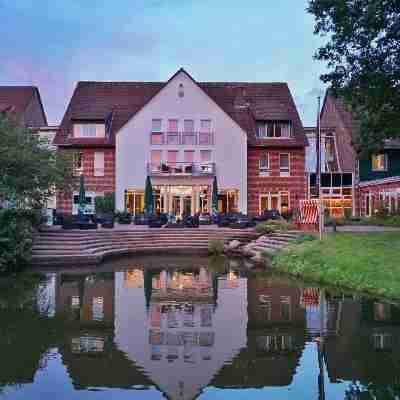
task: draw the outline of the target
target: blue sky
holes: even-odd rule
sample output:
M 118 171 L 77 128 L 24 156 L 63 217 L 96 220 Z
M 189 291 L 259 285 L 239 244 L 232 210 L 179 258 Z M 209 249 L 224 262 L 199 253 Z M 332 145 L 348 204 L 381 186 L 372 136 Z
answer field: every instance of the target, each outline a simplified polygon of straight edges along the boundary
M 325 65 L 312 59 L 315 50 L 322 44 L 322 39 L 313 35 L 313 17 L 305 12 L 308 0 L 229 0 L 110 0 L 106 1 L 82 0 L 0 0 L 0 31 L 1 43 L 0 66 L 0 84 L 34 84 L 39 86 L 49 122 L 59 123 L 77 80 L 167 80 L 179 67 L 183 67 L 198 81 L 288 81 L 305 126 L 314 124 L 317 106 L 315 97 L 325 89 L 318 77 L 325 71 Z

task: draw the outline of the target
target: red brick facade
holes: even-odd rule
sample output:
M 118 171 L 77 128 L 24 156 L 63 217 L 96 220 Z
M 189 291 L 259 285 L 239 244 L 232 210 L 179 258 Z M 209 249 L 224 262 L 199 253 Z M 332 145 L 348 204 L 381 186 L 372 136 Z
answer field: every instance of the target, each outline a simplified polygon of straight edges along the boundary
M 293 210 L 299 208 L 299 200 L 306 198 L 305 158 L 305 152 L 304 148 L 262 148 L 250 147 L 248 151 L 248 213 L 251 215 L 258 215 L 260 211 L 260 196 L 272 193 L 289 192 L 289 209 Z M 280 172 L 279 157 L 280 153 L 290 153 L 290 176 L 286 177 L 280 176 Z M 269 176 L 260 176 L 259 163 L 260 157 L 268 152 L 269 162 Z
M 381 205 L 382 199 L 379 195 L 386 192 L 396 192 L 397 196 L 392 195 L 391 200 L 387 199 L 384 203 L 386 206 L 392 208 L 390 209 L 400 211 L 400 177 L 397 181 L 393 182 L 384 182 L 377 184 L 368 184 L 364 183 L 363 185 L 359 187 L 360 204 L 361 214 L 362 216 L 368 215 L 367 204 L 367 199 L 369 195 L 371 197 L 370 204 L 370 213 L 373 214 L 374 210 L 378 209 Z M 390 206 L 389 202 L 393 202 Z
M 61 151 L 69 151 L 80 152 L 82 153 L 83 167 L 83 174 L 85 178 L 85 190 L 88 192 L 95 192 L 100 194 L 107 193 L 111 193 L 115 191 L 115 148 L 83 148 L 85 149 L 63 150 Z M 72 196 L 65 196 L 61 193 L 58 193 L 57 198 L 57 211 L 64 214 L 71 214 L 72 210 Z M 94 176 L 94 152 L 104 152 L 104 176 Z

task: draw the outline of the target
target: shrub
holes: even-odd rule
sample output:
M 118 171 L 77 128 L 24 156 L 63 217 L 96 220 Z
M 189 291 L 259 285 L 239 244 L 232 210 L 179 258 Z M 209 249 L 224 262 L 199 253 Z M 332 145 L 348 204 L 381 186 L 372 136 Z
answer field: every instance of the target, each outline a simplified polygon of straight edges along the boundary
M 12 274 L 21 271 L 30 261 L 32 248 L 34 227 L 39 223 L 40 219 L 36 213 L 32 211 L 22 211 L 14 209 L 0 210 L 0 274 L 5 275 Z
M 348 208 L 344 208 L 344 217 L 346 220 L 350 220 L 352 216 L 352 209 Z
M 208 250 L 210 254 L 216 255 L 220 255 L 224 253 L 224 241 L 221 239 L 210 239 L 208 245 Z
M 113 193 L 107 193 L 103 196 L 97 196 L 95 199 L 95 206 L 96 214 L 110 214 L 114 213 L 115 209 L 115 194 Z
M 258 223 L 255 228 L 257 233 L 265 235 L 266 234 L 270 234 L 274 232 L 275 230 L 274 226 L 273 226 L 267 222 L 261 222 L 263 223 Z

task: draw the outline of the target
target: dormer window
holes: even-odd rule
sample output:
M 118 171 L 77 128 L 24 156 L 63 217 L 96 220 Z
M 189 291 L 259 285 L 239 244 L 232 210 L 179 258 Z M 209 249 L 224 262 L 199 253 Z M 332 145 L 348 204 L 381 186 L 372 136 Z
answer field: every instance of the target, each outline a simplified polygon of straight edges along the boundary
M 104 138 L 105 136 L 105 124 L 101 123 L 75 123 L 73 130 L 75 139 L 76 138 Z
M 291 123 L 288 121 L 257 121 L 257 137 L 261 139 L 276 138 L 289 138 L 292 136 L 291 131 Z

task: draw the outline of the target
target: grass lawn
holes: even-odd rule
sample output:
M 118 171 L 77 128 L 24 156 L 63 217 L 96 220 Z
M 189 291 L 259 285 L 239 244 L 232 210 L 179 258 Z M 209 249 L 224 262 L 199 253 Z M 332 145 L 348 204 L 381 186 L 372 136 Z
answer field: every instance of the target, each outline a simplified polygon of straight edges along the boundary
M 294 244 L 276 254 L 272 259 L 272 267 L 277 270 L 301 277 L 304 279 L 355 290 L 392 298 L 400 298 L 400 232 L 377 232 L 359 233 L 342 232 L 326 234 L 323 243 L 317 240 Z

